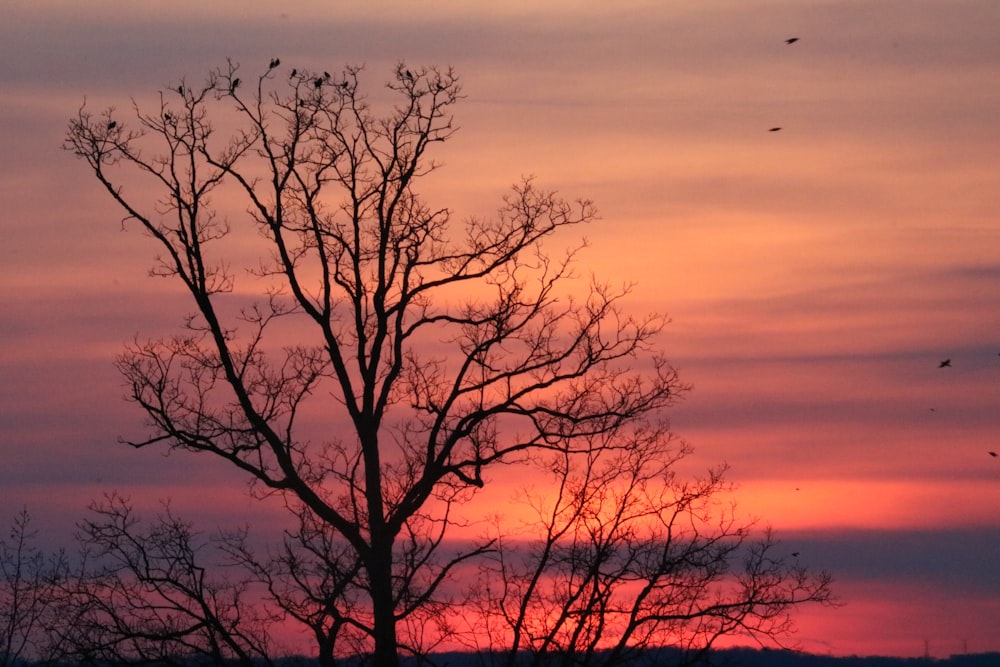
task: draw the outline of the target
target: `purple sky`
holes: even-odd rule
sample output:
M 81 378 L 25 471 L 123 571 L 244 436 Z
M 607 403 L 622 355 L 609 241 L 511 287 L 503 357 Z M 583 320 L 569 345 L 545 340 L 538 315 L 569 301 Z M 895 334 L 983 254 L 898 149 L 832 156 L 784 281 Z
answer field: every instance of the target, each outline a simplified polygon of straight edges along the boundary
M 329 70 L 364 62 L 366 87 L 376 91 L 397 61 L 455 66 L 468 97 L 456 110 L 461 132 L 434 157 L 445 163 L 426 194 L 461 214 L 489 214 L 508 185 L 529 173 L 566 196 L 595 199 L 603 218 L 589 229 L 585 264 L 604 279 L 638 282 L 629 306 L 672 316 L 662 346 L 694 390 L 672 415 L 675 431 L 696 446 L 695 467 L 728 461 L 743 509 L 769 521 L 792 549 L 835 574 L 844 608 L 804 613 L 799 642 L 816 652 L 923 655 L 926 639 L 933 655 L 1000 649 L 1000 461 L 986 454 L 1000 448 L 1000 9 L 994 0 L 583 2 L 514 2 L 488 7 L 466 2 L 216 2 L 206 11 L 199 2 L 8 0 L 0 27 L 0 443 L 0 504 L 11 516 L 26 503 L 54 544 L 67 537 L 89 501 L 115 488 L 150 506 L 170 495 L 179 510 L 203 508 L 209 494 L 215 510 L 202 521 L 221 523 L 248 509 L 238 477 L 217 463 L 126 448 L 116 439 L 142 433 L 141 414 L 126 402 L 112 359 L 133 336 L 170 334 L 188 307 L 171 284 L 145 277 L 155 249 L 140 232 L 121 232 L 120 215 L 81 164 L 59 149 L 66 124 L 85 98 L 94 109 L 148 101 L 184 76 L 197 80 L 230 57 L 255 73 L 276 55 L 287 65 Z

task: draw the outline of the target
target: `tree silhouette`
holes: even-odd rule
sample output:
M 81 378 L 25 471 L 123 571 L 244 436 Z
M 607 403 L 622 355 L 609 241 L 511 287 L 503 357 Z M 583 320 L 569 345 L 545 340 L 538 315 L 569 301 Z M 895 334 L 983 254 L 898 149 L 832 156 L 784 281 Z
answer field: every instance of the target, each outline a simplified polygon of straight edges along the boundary
M 80 568 L 62 581 L 58 595 L 53 598 L 54 613 L 47 627 L 50 641 L 60 648 L 60 657 L 82 664 L 144 664 L 189 665 L 194 658 L 200 663 L 250 666 L 271 665 L 272 641 L 268 627 L 279 618 L 267 615 L 268 606 L 253 603 L 253 578 L 230 567 L 221 567 L 229 576 L 211 575 L 210 568 L 233 564 L 223 557 L 222 538 L 209 539 L 195 532 L 191 524 L 175 516 L 168 505 L 149 522 L 142 522 L 127 499 L 114 493 L 91 507 L 91 517 L 79 524 Z
M 296 524 L 278 551 L 258 554 L 239 532 L 228 536 L 228 552 L 264 583 L 278 607 L 313 630 L 322 656 L 364 651 L 380 667 L 394 667 L 401 653 L 421 654 L 454 630 L 455 578 L 481 557 L 503 558 L 503 530 L 478 541 L 447 539 L 464 520 L 457 511 L 491 481 L 489 470 L 554 457 L 569 469 L 584 461 L 631 456 L 639 432 L 661 440 L 666 432 L 648 427 L 685 387 L 654 346 L 664 318 L 630 316 L 620 303 L 630 290 L 594 281 L 582 292 L 572 268 L 583 243 L 555 255 L 543 245 L 560 231 L 595 219 L 591 201 L 570 202 L 526 179 L 511 188 L 495 215 L 454 222 L 450 209 L 433 206 L 419 197 L 415 186 L 438 166 L 427 153 L 455 133 L 451 109 L 461 98 L 460 83 L 451 69 L 396 67 L 385 88 L 395 101 L 377 104 L 361 93 L 357 66 L 334 76 L 298 68 L 280 77 L 274 66 L 242 86 L 232 61 L 197 86 L 187 83 L 163 92 L 152 114 L 135 104 L 129 121 L 109 109 L 94 115 L 83 106 L 69 124 L 65 147 L 83 159 L 132 224 L 147 231 L 159 248 L 152 274 L 177 280 L 189 294 L 194 310 L 177 336 L 132 344 L 117 363 L 152 430 L 133 446 L 157 445 L 217 457 L 244 471 L 256 494 L 281 496 Z
M 46 629 L 52 621 L 52 615 L 61 585 L 70 572 L 64 552 L 58 551 L 48 555 L 36 544 L 37 534 L 31 527 L 31 516 L 25 507 L 13 518 L 7 536 L 0 539 L 0 667 L 12 667 L 30 659 L 48 659 L 53 657 L 52 646 L 46 637 Z
M 479 613 L 472 616 L 472 638 L 486 638 L 486 646 L 474 641 L 470 648 L 489 654 L 493 665 L 621 665 L 664 645 L 675 649 L 674 664 L 698 664 L 721 636 L 740 634 L 766 645 L 782 639 L 792 629 L 789 611 L 804 602 L 830 602 L 830 577 L 782 561 L 769 528 L 753 540 L 754 523 L 741 523 L 721 498 L 733 489 L 724 479 L 725 466 L 709 471 L 704 479 L 682 480 L 677 477 L 676 465 L 692 451 L 662 428 L 642 428 L 628 435 L 618 433 L 628 447 L 613 450 L 596 441 L 589 456 L 550 455 L 543 463 L 550 483 L 524 489 L 520 500 L 529 510 L 519 530 L 499 520 L 495 532 L 498 548 L 484 562 L 469 595 Z

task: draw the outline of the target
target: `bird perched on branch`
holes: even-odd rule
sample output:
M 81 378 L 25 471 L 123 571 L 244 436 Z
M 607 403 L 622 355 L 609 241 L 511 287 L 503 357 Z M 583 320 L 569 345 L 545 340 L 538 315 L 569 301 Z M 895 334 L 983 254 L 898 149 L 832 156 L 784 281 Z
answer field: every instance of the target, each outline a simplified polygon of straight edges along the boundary
M 273 69 L 279 66 L 280 64 L 280 59 L 278 58 L 272 58 L 270 61 L 269 65 L 269 69 Z

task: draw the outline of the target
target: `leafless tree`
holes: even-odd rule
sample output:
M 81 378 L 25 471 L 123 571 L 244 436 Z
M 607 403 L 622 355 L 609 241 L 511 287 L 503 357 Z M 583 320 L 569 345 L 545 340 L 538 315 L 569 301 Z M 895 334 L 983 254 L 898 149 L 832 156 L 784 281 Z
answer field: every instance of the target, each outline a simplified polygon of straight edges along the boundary
M 270 665 L 271 647 L 269 624 L 277 619 L 267 614 L 268 606 L 253 599 L 252 577 L 226 577 L 209 571 L 227 564 L 220 541 L 206 538 L 193 531 L 191 524 L 176 517 L 167 506 L 149 522 L 142 523 L 128 500 L 114 493 L 92 507 L 92 516 L 80 524 L 81 561 L 72 576 L 65 578 L 52 602 L 54 612 L 46 630 L 54 646 L 59 646 L 61 658 L 84 664 L 145 664 L 188 665 L 193 658 L 212 665 Z
M 544 463 L 551 483 L 522 490 L 521 501 L 527 512 L 519 531 L 507 521 L 498 521 L 495 532 L 497 549 L 483 565 L 469 596 L 480 612 L 472 617 L 470 637 L 485 639 L 485 645 L 471 644 L 494 665 L 574 665 L 597 666 L 625 664 L 661 647 L 675 648 L 677 664 L 693 664 L 723 636 L 744 635 L 763 643 L 779 642 L 792 631 L 790 610 L 804 602 L 831 603 L 830 577 L 827 573 L 810 574 L 805 567 L 782 556 L 769 529 L 754 538 L 755 522 L 739 520 L 732 505 L 724 504 L 732 489 L 724 479 L 725 467 L 709 471 L 703 479 L 679 480 L 675 469 L 691 448 L 659 427 L 615 434 L 626 447 L 612 447 L 600 437 L 588 456 L 553 455 Z
M 364 565 L 352 547 L 327 526 L 319 522 L 311 512 L 300 506 L 295 510 L 296 528 L 287 532 L 278 548 L 267 549 L 262 553 L 250 543 L 247 529 L 231 532 L 225 537 L 224 546 L 233 563 L 238 564 L 251 574 L 254 580 L 265 585 L 269 602 L 286 617 L 293 619 L 309 630 L 315 642 L 316 656 L 322 667 L 333 667 L 339 652 L 358 655 L 366 651 L 369 637 L 370 617 L 361 579 Z
M 13 518 L 7 538 L 0 538 L 0 667 L 11 667 L 25 660 L 42 660 L 50 657 L 44 630 L 50 619 L 53 600 L 62 580 L 68 573 L 68 563 L 62 550 L 47 555 L 37 544 L 37 532 L 31 528 L 31 516 L 25 507 Z
M 438 165 L 429 158 L 430 148 L 453 137 L 452 107 L 462 98 L 460 84 L 451 69 L 396 67 L 385 88 L 392 101 L 371 100 L 361 92 L 356 66 L 339 72 L 279 71 L 276 58 L 264 73 L 251 79 L 230 62 L 196 86 L 186 81 L 163 92 L 150 112 L 134 101 L 128 118 L 111 109 L 95 114 L 83 106 L 69 124 L 65 147 L 83 159 L 126 216 L 154 239 L 159 253 L 151 274 L 175 279 L 190 295 L 194 310 L 181 335 L 132 345 L 117 361 L 135 401 L 145 411 L 152 431 L 133 446 L 156 445 L 217 457 L 244 471 L 255 493 L 283 496 L 295 524 L 283 548 L 259 553 L 239 534 L 230 535 L 229 552 L 258 575 L 284 612 L 312 629 L 325 656 L 362 650 L 380 667 L 396 667 L 400 653 L 422 653 L 445 633 L 455 574 L 502 545 L 497 536 L 463 545 L 447 539 L 459 521 L 456 510 L 490 482 L 489 470 L 550 455 L 566 462 L 630 451 L 628 432 L 660 413 L 684 387 L 654 346 L 662 317 L 633 318 L 620 304 L 630 288 L 570 281 L 582 243 L 555 254 L 543 247 L 559 231 L 596 218 L 590 201 L 567 201 L 527 179 L 514 186 L 495 214 L 454 223 L 449 209 L 430 205 L 415 188 Z

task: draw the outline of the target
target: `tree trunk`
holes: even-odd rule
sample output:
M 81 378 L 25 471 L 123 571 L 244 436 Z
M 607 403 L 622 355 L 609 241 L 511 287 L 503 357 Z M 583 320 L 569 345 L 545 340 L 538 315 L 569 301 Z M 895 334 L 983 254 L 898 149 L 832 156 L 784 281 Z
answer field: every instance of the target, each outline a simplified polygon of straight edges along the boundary
M 393 550 L 394 539 L 387 527 L 382 493 L 381 464 L 378 437 L 378 428 L 360 420 L 356 426 L 361 437 L 365 466 L 365 492 L 368 514 L 370 550 L 366 565 L 368 571 L 373 618 L 373 638 L 374 642 L 373 659 L 374 667 L 398 667 L 398 651 L 395 620 L 395 608 L 392 582 Z M 371 401 L 365 401 L 367 409 Z
M 370 581 L 373 610 L 373 632 L 374 646 L 373 661 L 374 667 L 398 667 L 398 651 L 395 620 L 395 607 L 392 586 L 392 542 L 380 535 L 373 535 L 372 555 L 367 566 Z

